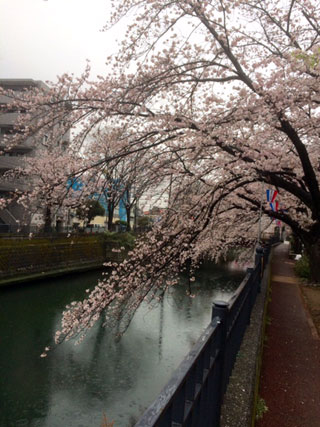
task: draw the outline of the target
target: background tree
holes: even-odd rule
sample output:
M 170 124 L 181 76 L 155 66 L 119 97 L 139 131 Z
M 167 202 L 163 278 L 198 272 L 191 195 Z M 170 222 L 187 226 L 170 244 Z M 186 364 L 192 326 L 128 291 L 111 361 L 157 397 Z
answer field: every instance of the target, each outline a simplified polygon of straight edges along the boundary
M 108 222 L 108 229 L 110 232 L 113 228 L 113 221 L 115 209 L 122 203 L 126 211 L 127 221 L 127 232 L 131 229 L 130 219 L 132 210 L 143 193 L 151 186 L 155 184 L 155 178 L 152 174 L 152 168 L 148 166 L 149 158 L 149 153 L 142 152 L 138 151 L 128 159 L 127 156 L 118 155 L 115 141 L 119 140 L 120 145 L 126 137 L 126 131 L 122 129 L 117 131 L 113 130 L 99 128 L 91 134 L 91 141 L 86 148 L 86 161 L 92 163 L 96 175 L 91 177 L 91 187 L 94 180 L 95 189 L 104 197 L 107 206 Z M 101 166 L 101 172 L 97 170 L 95 166 L 96 162 Z M 108 161 L 105 163 L 105 156 L 108 156 Z M 106 153 L 104 157 L 102 150 Z
M 150 228 L 152 225 L 152 219 L 148 216 L 140 216 L 137 221 L 137 226 L 139 231 L 144 231 L 150 229 Z
M 85 226 L 86 226 L 97 216 L 103 216 L 105 215 L 105 211 L 98 200 L 90 199 L 92 200 L 87 200 L 84 205 L 83 205 L 77 209 L 76 214 L 78 218 L 85 221 Z

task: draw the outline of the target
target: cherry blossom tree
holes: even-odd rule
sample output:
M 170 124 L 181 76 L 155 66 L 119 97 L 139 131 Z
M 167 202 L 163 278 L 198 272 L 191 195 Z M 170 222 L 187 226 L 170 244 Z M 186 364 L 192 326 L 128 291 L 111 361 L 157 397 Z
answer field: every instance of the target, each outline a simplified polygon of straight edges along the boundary
M 111 276 L 100 282 L 83 302 L 73 303 L 64 313 L 61 330 L 57 335 L 57 340 L 84 333 L 106 309 L 108 325 L 115 318 L 125 326 L 142 300 L 160 299 L 167 287 L 176 283 L 178 274 L 186 266 L 186 260 L 191 260 L 191 274 L 204 257 L 215 259 L 232 247 L 255 242 L 257 236 L 262 186 L 278 190 L 283 209 L 274 212 L 265 202 L 261 207 L 263 214 L 282 221 L 301 239 L 310 258 L 313 278 L 320 280 L 319 104 L 320 48 L 320 4 L 311 0 L 174 0 L 169 2 L 156 0 L 114 0 L 107 29 L 125 17 L 130 23 L 117 55 L 108 59 L 108 73 L 91 83 L 89 65 L 81 77 L 62 75 L 55 86 L 45 93 L 37 89 L 14 100 L 17 107 L 27 112 L 17 125 L 24 131 L 11 138 L 9 144 L 14 144 L 31 135 L 40 143 L 49 128 L 53 131 L 46 144 L 53 144 L 63 133 L 76 126 L 77 130 L 68 153 L 62 155 L 61 163 L 55 163 L 56 173 L 47 172 L 45 188 L 50 188 L 50 197 L 67 201 L 62 176 L 86 177 L 88 183 L 113 162 L 124 159 L 136 169 L 145 169 L 153 180 L 163 184 L 170 197 L 166 215 L 139 241 L 130 257 L 121 266 L 115 266 Z M 102 144 L 88 157 L 79 154 L 88 136 L 103 127 L 111 129 L 108 149 Z M 42 173 L 35 160 L 29 169 L 29 174 Z M 41 187 L 31 195 L 38 198 Z
M 120 134 L 103 129 L 93 133 L 94 137 L 86 152 L 86 161 L 91 157 L 91 164 L 97 160 L 97 152 L 101 156 L 101 148 L 103 147 L 104 152 L 108 153 L 109 159 L 101 174 L 97 175 L 98 180 L 95 184 L 98 192 L 97 197 L 105 199 L 108 210 L 108 230 L 113 230 L 113 222 L 114 210 L 122 202 L 126 211 L 127 221 L 127 231 L 131 231 L 130 220 L 132 211 L 141 196 L 152 186 L 157 186 L 160 180 L 159 174 L 153 173 L 154 168 L 149 163 L 150 157 L 148 152 L 143 151 L 139 151 L 128 158 L 127 156 L 118 156 L 114 146 L 115 138 L 121 138 Z M 93 177 L 91 177 L 91 186 L 93 181 Z

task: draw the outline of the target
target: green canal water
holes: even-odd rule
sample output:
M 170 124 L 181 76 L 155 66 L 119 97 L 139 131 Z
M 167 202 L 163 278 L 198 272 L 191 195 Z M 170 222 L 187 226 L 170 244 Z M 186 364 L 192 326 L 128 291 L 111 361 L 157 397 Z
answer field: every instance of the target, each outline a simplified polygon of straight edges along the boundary
M 227 299 L 241 281 L 244 272 L 207 266 L 198 273 L 193 289 L 196 294 L 195 298 L 188 297 L 183 284 L 172 289 L 161 304 L 151 309 L 146 304 L 140 307 L 128 329 L 120 341 L 116 342 L 110 333 L 98 323 L 88 334 L 85 340 L 79 345 L 66 341 L 44 359 L 39 357 L 44 347 L 52 343 L 54 332 L 58 329 L 62 311 L 69 302 L 83 298 L 85 289 L 94 285 L 101 273 L 93 272 L 77 275 L 71 275 L 58 279 L 52 279 L 12 288 L 0 289 L 0 427 L 100 427 L 105 413 L 109 421 L 114 420 L 114 427 L 124 427 L 133 426 L 143 412 L 157 396 L 181 361 L 197 340 L 210 320 L 213 298 Z

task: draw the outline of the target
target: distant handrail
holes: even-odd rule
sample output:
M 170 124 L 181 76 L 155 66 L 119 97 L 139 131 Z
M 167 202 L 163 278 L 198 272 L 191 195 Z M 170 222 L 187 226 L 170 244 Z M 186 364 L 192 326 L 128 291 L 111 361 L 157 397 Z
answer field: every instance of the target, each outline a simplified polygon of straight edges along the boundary
M 258 248 L 256 254 L 255 267 L 249 270 L 238 288 L 228 302 L 220 301 L 215 301 L 213 305 L 211 322 L 205 330 L 198 341 L 174 373 L 171 378 L 158 397 L 151 405 L 134 427 L 172 427 L 197 426 L 206 427 L 219 426 L 222 401 L 246 327 L 250 321 L 251 312 L 260 288 L 263 271 L 268 261 L 270 246 L 265 248 Z

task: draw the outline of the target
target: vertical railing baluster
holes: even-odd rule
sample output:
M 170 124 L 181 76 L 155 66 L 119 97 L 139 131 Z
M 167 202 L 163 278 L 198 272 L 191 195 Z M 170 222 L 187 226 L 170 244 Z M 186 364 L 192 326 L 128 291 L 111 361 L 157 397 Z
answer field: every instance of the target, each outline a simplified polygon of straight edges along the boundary
M 250 276 L 248 286 L 249 284 L 249 293 L 250 291 L 249 298 L 249 306 L 247 314 L 247 324 L 249 325 L 250 323 L 251 311 L 254 304 L 255 298 L 255 291 L 254 293 L 255 283 L 254 284 L 255 269 L 253 268 L 247 268 L 247 274 L 251 275 Z
M 219 325 L 220 331 L 220 340 L 218 349 L 219 351 L 219 368 L 220 366 L 217 406 L 217 418 L 220 419 L 221 408 L 223 396 L 227 380 L 226 377 L 226 371 L 225 366 L 227 365 L 227 361 L 225 359 L 226 355 L 227 335 L 227 325 L 228 307 L 228 303 L 224 301 L 215 301 L 213 305 L 212 312 L 212 320 L 218 318 Z
M 257 277 L 258 283 L 257 282 L 258 287 L 258 292 L 262 291 L 261 290 L 261 282 L 264 268 L 263 261 L 263 249 L 262 247 L 258 247 L 256 248 L 255 263 L 255 267 L 259 266 L 258 267 L 258 279 Z
M 182 424 L 184 419 L 185 399 L 185 384 L 183 384 L 183 385 L 178 391 L 172 406 L 172 422 L 178 424 Z

